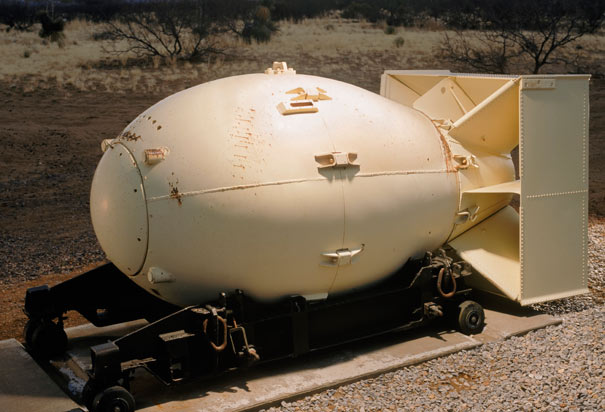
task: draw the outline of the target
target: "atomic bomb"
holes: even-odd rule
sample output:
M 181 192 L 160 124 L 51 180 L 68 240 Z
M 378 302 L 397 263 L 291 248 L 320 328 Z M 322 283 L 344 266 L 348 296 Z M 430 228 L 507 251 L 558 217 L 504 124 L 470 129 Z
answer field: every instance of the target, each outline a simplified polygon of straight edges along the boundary
M 182 306 L 214 298 L 220 291 L 238 288 L 257 299 L 270 300 L 295 294 L 317 299 L 370 285 L 394 272 L 409 259 L 453 241 L 488 219 L 480 230 L 452 244 L 487 278 L 489 288 L 514 300 L 542 298 L 522 294 L 519 241 L 510 231 L 519 230 L 518 214 L 508 206 L 513 193 L 522 193 L 510 153 L 518 144 L 520 132 L 542 133 L 523 128 L 540 122 L 518 115 L 524 99 L 548 95 L 553 103 L 562 105 L 552 94 L 571 87 L 585 87 L 586 77 L 484 77 L 452 74 L 448 72 L 388 72 L 383 79 L 382 96 L 339 81 L 296 73 L 283 62 L 261 74 L 250 74 L 217 80 L 173 94 L 142 113 L 116 138 L 102 142 L 104 154 L 95 173 L 91 191 L 91 217 L 97 237 L 109 260 L 139 285 L 163 299 Z M 576 203 L 586 196 L 586 180 L 577 182 L 561 181 L 555 192 L 568 192 Z M 584 254 L 570 264 L 579 267 L 586 264 Z M 568 290 L 573 283 L 566 274 L 561 286 Z M 526 158 L 522 156 L 521 173 L 529 169 Z M 583 112 L 575 122 L 581 128 L 585 121 Z M 471 243 L 480 242 L 484 242 L 482 254 Z M 531 203 L 543 190 L 521 201 Z M 484 247 L 498 237 L 500 246 Z M 543 179 L 545 171 L 529 179 Z
M 126 387 L 135 370 L 143 367 L 167 384 L 198 376 L 209 376 L 253 363 L 279 360 L 394 331 L 410 330 L 441 316 L 467 335 L 482 333 L 485 318 L 482 306 L 496 295 L 526 305 L 587 292 L 588 75 L 487 76 L 434 71 L 386 71 L 382 78 L 380 95 L 335 80 L 299 74 L 279 61 L 261 74 L 242 75 L 214 81 L 173 94 L 142 113 L 115 138 L 102 141 L 103 154 L 93 178 L 90 201 L 92 222 L 100 244 L 110 261 L 52 287 L 42 286 L 27 289 L 25 340 L 32 353 L 46 357 L 64 353 L 68 344 L 64 326 L 65 313 L 76 310 L 97 327 L 143 318 L 149 323 L 109 342 L 91 346 L 91 365 L 82 398 L 91 411 L 134 411 L 135 400 Z

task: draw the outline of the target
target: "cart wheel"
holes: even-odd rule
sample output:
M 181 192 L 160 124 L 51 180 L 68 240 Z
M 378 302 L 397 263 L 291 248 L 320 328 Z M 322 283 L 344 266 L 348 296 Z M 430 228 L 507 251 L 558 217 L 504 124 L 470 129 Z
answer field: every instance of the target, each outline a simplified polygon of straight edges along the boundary
M 50 321 L 45 321 L 29 320 L 26 325 L 24 332 L 26 343 L 29 349 L 36 355 L 47 358 L 63 353 L 67 348 L 67 337 L 62 327 Z
M 92 412 L 135 412 L 135 402 L 134 398 L 130 392 L 121 386 L 113 386 L 108 388 L 96 395 L 92 403 Z
M 23 337 L 27 346 L 31 348 L 33 333 L 36 328 L 40 326 L 41 322 L 40 320 L 30 319 L 28 319 L 28 320 L 24 327 Z
M 485 318 L 484 311 L 481 305 L 471 300 L 468 300 L 463 302 L 459 305 L 458 326 L 461 332 L 467 335 L 479 334 L 483 329 L 485 324 L 484 322 Z

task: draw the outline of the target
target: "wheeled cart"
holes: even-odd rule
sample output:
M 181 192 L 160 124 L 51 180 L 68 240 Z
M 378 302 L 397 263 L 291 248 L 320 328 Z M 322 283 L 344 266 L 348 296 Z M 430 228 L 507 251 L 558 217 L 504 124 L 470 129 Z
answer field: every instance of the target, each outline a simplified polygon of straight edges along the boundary
M 44 286 L 29 289 L 26 295 L 25 310 L 29 318 L 25 331 L 26 343 L 31 352 L 38 357 L 50 357 L 65 351 L 68 343 L 63 327 L 64 314 L 75 309 L 97 327 L 142 318 L 150 322 L 137 330 L 113 341 L 90 347 L 92 366 L 83 395 L 85 404 L 93 411 L 134 411 L 135 400 L 128 390 L 135 368 L 145 368 L 165 384 L 170 385 L 196 376 L 212 376 L 228 370 L 300 355 L 325 348 L 389 332 L 407 329 L 422 325 L 435 318 L 449 318 L 466 334 L 478 334 L 485 324 L 482 306 L 471 300 L 471 290 L 465 286 L 464 277 L 471 273 L 468 265 L 462 261 L 456 262 L 440 249 L 436 254 L 428 253 L 421 259 L 411 260 L 395 274 L 386 280 L 369 288 L 320 300 L 309 300 L 302 296 L 293 296 L 274 302 L 257 302 L 240 290 L 222 292 L 215 301 L 182 308 L 167 303 L 142 290 L 111 264 L 107 264 L 51 288 Z

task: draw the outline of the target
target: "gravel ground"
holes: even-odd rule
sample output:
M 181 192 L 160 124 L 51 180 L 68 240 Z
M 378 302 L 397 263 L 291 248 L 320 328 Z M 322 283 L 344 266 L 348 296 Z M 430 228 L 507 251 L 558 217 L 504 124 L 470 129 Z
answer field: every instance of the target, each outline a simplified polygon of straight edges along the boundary
M 533 411 L 537 410 L 560 411 L 605 411 L 605 350 L 603 344 L 605 340 L 605 221 L 592 220 L 589 229 L 589 294 L 539 305 L 535 308 L 562 318 L 563 324 L 531 332 L 523 336 L 487 344 L 473 350 L 465 351 L 338 388 L 322 392 L 291 403 L 283 402 L 279 408 L 271 408 L 266 412 L 291 411 Z
M 106 258 L 98 243 L 94 231 L 90 230 L 80 230 L 77 234 L 64 239 L 57 239 L 57 235 L 45 236 L 38 236 L 34 233 L 26 232 L 19 235 L 5 234 L 0 231 L 0 268 L 2 275 L 0 279 L 0 284 L 10 285 L 16 283 L 38 278 L 42 275 L 64 273 L 69 273 L 94 263 L 103 262 Z

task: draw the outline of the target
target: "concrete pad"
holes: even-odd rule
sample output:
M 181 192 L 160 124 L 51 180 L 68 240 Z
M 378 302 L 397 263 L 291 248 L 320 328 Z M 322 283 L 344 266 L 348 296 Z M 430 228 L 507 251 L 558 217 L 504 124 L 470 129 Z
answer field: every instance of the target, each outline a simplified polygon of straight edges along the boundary
M 481 344 L 470 337 L 454 332 L 440 332 L 431 330 L 429 336 L 419 333 L 399 333 L 394 335 L 347 345 L 341 348 L 308 355 L 295 360 L 283 361 L 276 365 L 266 365 L 253 368 L 238 377 L 237 373 L 209 382 L 200 381 L 183 387 L 165 388 L 156 386 L 149 393 L 143 388 L 132 388 L 141 394 L 141 411 L 156 412 L 171 410 L 187 412 L 203 410 L 207 412 L 256 410 L 278 404 L 282 401 L 296 399 L 330 388 L 379 375 L 383 373 L 466 349 L 473 348 Z
M 0 377 L 0 411 L 21 412 L 53 412 L 80 411 L 79 406 L 63 392 L 60 388 L 33 359 L 19 342 L 14 339 L 0 341 L 0 363 L 2 370 Z
M 561 319 L 542 313 L 537 312 L 527 308 L 511 308 L 506 311 L 485 309 L 486 317 L 486 326 L 481 334 L 474 336 L 476 340 L 485 343 L 508 338 L 512 336 L 518 336 L 523 335 L 533 330 L 540 329 L 549 326 L 561 324 Z
M 269 407 L 284 401 L 291 401 L 330 388 L 375 376 L 390 371 L 462 350 L 468 350 L 486 343 L 525 333 L 532 330 L 560 323 L 560 319 L 524 309 L 498 308 L 498 310 L 486 310 L 486 327 L 481 334 L 470 337 L 454 331 L 429 328 L 391 334 L 306 355 L 300 358 L 262 365 L 245 370 L 240 370 L 210 379 L 198 379 L 170 387 L 165 387 L 142 369 L 132 384 L 131 390 L 137 401 L 138 411 L 157 412 L 171 410 L 187 412 L 200 411 L 246 411 Z M 55 362 L 57 368 L 72 387 L 82 385 L 86 376 L 84 371 L 90 367 L 89 346 L 115 338 L 142 326 L 145 322 L 130 322 L 101 329 L 86 325 L 69 329 L 70 345 L 68 361 L 62 365 Z

